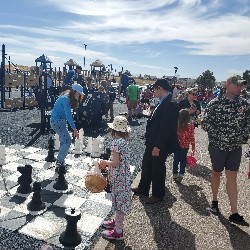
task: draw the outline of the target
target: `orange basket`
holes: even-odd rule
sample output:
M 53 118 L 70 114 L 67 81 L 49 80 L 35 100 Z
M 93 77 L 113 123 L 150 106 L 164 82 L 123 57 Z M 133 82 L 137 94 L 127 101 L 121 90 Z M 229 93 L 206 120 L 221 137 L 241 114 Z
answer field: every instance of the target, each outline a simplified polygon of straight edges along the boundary
M 93 193 L 99 193 L 103 191 L 107 184 L 107 181 L 105 177 L 100 174 L 96 173 L 92 172 L 94 173 L 89 173 L 84 177 L 85 179 L 85 185 L 88 190 Z

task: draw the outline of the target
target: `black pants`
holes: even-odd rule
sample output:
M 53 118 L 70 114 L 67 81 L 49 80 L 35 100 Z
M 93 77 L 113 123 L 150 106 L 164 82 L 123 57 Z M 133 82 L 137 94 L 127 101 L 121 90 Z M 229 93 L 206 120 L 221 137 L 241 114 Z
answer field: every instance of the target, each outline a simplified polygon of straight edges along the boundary
M 165 186 L 166 168 L 165 161 L 166 163 L 167 153 L 163 152 L 160 151 L 160 156 L 156 157 L 152 157 L 152 148 L 150 147 L 151 148 L 146 147 L 143 158 L 142 163 L 142 169 L 141 178 L 138 188 L 139 186 L 140 193 L 143 195 L 148 196 L 149 194 L 150 186 L 152 182 L 152 196 L 157 197 L 164 197 L 165 195 Z

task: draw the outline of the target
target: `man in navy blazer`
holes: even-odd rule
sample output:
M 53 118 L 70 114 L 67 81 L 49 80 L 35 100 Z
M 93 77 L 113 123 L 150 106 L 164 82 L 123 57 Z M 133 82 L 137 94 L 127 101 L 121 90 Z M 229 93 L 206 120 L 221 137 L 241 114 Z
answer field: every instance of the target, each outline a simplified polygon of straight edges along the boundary
M 138 195 L 149 196 L 150 186 L 152 182 L 152 196 L 147 199 L 146 203 L 151 204 L 162 201 L 165 195 L 166 160 L 168 155 L 172 153 L 177 149 L 178 145 L 177 127 L 178 121 L 178 107 L 176 103 L 172 102 L 171 86 L 166 79 L 159 79 L 153 84 L 154 91 L 154 95 L 160 99 L 159 104 L 158 104 L 148 120 L 146 128 L 146 133 L 145 135 L 146 139 L 145 143 L 146 147 L 142 162 L 142 166 L 141 179 L 138 187 L 132 189 L 133 192 Z

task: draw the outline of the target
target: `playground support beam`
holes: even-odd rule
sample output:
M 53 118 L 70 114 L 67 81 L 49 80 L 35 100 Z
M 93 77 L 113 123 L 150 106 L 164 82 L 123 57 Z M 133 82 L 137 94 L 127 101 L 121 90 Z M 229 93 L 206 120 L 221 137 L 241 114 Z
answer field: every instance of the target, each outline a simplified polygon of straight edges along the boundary
M 45 69 L 42 73 L 42 77 L 43 75 L 44 81 L 42 85 L 41 83 L 41 129 L 40 127 L 41 134 L 43 134 L 45 133 L 46 125 L 46 113 L 45 115 L 47 104 L 47 78 L 46 65 L 45 63 L 44 68 Z
M 1 94 L 1 108 L 4 108 L 5 90 L 5 54 L 6 56 L 5 51 L 5 46 L 3 43 L 2 48 L 2 57 L 0 77 Z

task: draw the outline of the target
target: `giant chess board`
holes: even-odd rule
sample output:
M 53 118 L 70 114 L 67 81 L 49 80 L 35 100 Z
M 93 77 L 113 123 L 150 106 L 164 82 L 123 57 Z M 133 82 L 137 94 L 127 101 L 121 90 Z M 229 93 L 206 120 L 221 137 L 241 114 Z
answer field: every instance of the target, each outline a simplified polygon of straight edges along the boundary
M 67 223 L 64 217 L 66 208 L 75 208 L 81 210 L 81 218 L 77 224 L 79 233 L 81 234 L 82 242 L 74 249 L 85 249 L 90 244 L 93 237 L 100 227 L 103 220 L 108 216 L 111 211 L 111 201 L 110 196 L 106 192 L 96 193 L 91 193 L 86 189 L 84 179 L 85 174 L 92 169 L 92 158 L 84 155 L 77 156 L 70 152 L 66 159 L 66 163 L 72 165 L 69 169 L 65 176 L 69 186 L 68 190 L 64 191 L 54 190 L 53 185 L 57 177 L 54 167 L 54 163 L 49 163 L 45 161 L 48 151 L 40 148 L 30 147 L 25 148 L 23 145 L 14 145 L 6 148 L 6 162 L 3 166 L 3 176 L 0 174 L 0 207 L 1 211 L 0 216 L 0 249 L 3 250 L 25 249 L 30 250 L 37 250 L 44 244 L 50 244 L 56 249 L 66 249 L 59 243 L 59 236 L 66 228 Z M 18 183 L 17 181 L 20 174 L 17 170 L 17 166 L 23 166 L 27 163 L 33 167 L 31 180 L 41 182 L 42 190 L 41 195 L 46 207 L 43 211 L 32 212 L 27 209 L 27 205 L 30 201 L 32 197 L 32 193 L 26 195 L 17 193 Z M 5 189 L 4 178 L 6 181 L 8 192 Z M 131 173 L 135 171 L 135 167 L 131 166 Z

